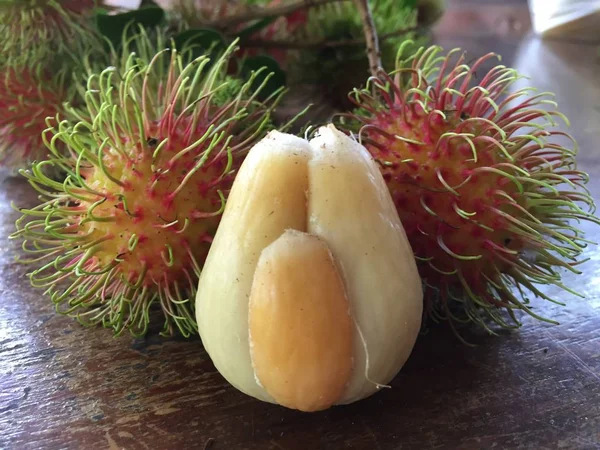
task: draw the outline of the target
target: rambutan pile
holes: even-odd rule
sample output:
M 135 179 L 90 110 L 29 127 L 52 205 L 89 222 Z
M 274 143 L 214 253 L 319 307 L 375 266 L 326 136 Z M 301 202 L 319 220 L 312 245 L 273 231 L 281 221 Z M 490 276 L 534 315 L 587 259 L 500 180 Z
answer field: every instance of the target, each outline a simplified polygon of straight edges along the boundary
M 276 17 L 261 12 L 242 20 L 239 11 L 253 11 L 250 4 L 277 6 L 278 0 L 250 0 L 228 3 L 179 0 L 165 23 L 160 7 L 115 18 L 103 15 L 96 30 L 89 24 L 96 1 L 26 0 L 0 4 L 0 32 L 11 37 L 3 43 L 2 80 L 0 84 L 0 166 L 32 168 L 21 172 L 41 195 L 42 203 L 23 212 L 12 237 L 20 239 L 35 268 L 30 275 L 32 285 L 45 289 L 59 311 L 76 317 L 86 325 L 101 324 L 119 334 L 126 330 L 137 336 L 147 333 L 153 308 L 164 315 L 163 334 L 195 335 L 194 301 L 198 279 L 234 177 L 248 150 L 273 127 L 270 117 L 282 94 L 279 81 L 250 70 L 269 58 L 254 57 L 260 44 L 286 68 L 289 83 L 321 85 L 329 107 L 345 109 L 337 94 L 355 87 L 348 98 L 355 109 L 336 122 L 338 128 L 357 135 L 379 163 L 417 259 L 426 291 L 426 313 L 434 320 L 478 324 L 493 333 L 491 321 L 504 328 L 520 327 L 519 310 L 553 323 L 535 312 L 528 294 L 556 303 L 542 286 L 551 285 L 576 293 L 562 283 L 562 271 L 577 272 L 587 241 L 576 222 L 597 222 L 594 203 L 585 187 L 587 175 L 576 166 L 577 144 L 558 127 L 557 120 L 566 120 L 546 94 L 532 94 L 530 89 L 510 90 L 520 75 L 501 64 L 484 71 L 495 55 L 489 54 L 469 64 L 458 48 L 444 55 L 438 46 L 418 48 L 416 27 L 440 16 L 444 2 L 375 0 L 371 4 L 384 55 L 380 63 L 366 58 L 363 20 L 352 2 L 323 4 Z M 214 29 L 189 29 L 188 16 L 213 25 L 232 16 L 236 19 Z M 375 74 L 364 84 L 363 72 L 382 66 L 393 71 Z M 66 175 L 61 182 L 47 175 L 58 171 Z M 148 10 L 159 24 L 148 25 Z M 280 44 L 292 44 L 281 54 Z
M 236 0 L 223 2 L 219 0 L 176 0 L 172 1 L 164 0 L 162 2 L 167 11 L 173 25 L 191 29 L 205 29 L 217 26 L 223 20 L 227 21 L 234 17 L 241 17 L 245 14 L 251 16 L 254 11 L 266 10 L 284 5 L 283 0 Z M 262 55 L 266 55 L 274 59 L 284 67 L 289 53 L 286 48 L 272 48 L 246 47 L 244 41 L 248 39 L 259 39 L 268 42 L 288 38 L 295 32 L 305 25 L 308 13 L 306 8 L 301 8 L 287 15 L 270 17 L 260 20 L 249 20 L 224 26 L 219 30 L 227 35 L 239 35 L 245 38 L 240 43 L 240 48 L 236 57 L 240 59 Z
M 267 12 L 296 3 L 279 0 L 235 0 L 227 2 L 192 0 L 178 0 L 165 3 L 173 14 L 192 28 L 218 26 L 221 21 L 226 21 L 221 30 L 225 35 L 240 35 L 240 57 L 270 57 L 285 71 L 288 87 L 299 87 L 302 93 L 311 90 L 311 102 L 327 109 L 345 110 L 352 106 L 347 99 L 347 92 L 354 87 L 362 85 L 369 71 L 369 63 L 365 50 L 364 31 L 360 13 L 352 1 L 307 3 L 277 16 L 269 16 Z M 393 67 L 398 46 L 409 39 L 416 41 L 414 49 L 424 42 L 422 30 L 436 21 L 444 8 L 439 1 L 391 0 L 370 0 L 370 6 L 376 27 L 381 36 L 380 47 L 384 67 Z M 253 20 L 242 20 L 245 15 Z
M 31 170 L 22 172 L 42 196 L 43 202 L 32 209 L 22 209 L 13 238 L 23 239 L 23 249 L 33 256 L 28 262 L 38 265 L 30 275 L 32 285 L 45 289 L 60 312 L 74 316 L 87 325 L 101 324 L 118 334 L 127 329 L 134 335 L 146 334 L 150 321 L 150 311 L 155 307 L 164 314 L 163 334 L 170 335 L 178 330 L 184 336 L 195 334 L 194 301 L 198 278 L 236 170 L 246 153 L 270 128 L 270 113 L 280 96 L 278 91 L 262 102 L 255 99 L 263 87 L 255 84 L 256 73 L 245 81 L 227 75 L 228 61 L 236 47 L 232 45 L 215 60 L 205 56 L 193 58 L 187 49 L 176 50 L 174 43 L 149 58 L 144 56 L 152 46 L 144 34 L 140 34 L 135 43 L 136 53 L 130 53 L 122 67 L 110 67 L 89 77 L 84 110 L 72 109 L 54 122 L 43 136 L 52 156 L 34 164 Z M 44 175 L 46 167 L 59 167 L 68 175 L 63 183 L 56 182 Z
M 427 310 L 432 319 L 477 323 L 491 332 L 490 320 L 502 327 L 512 328 L 521 325 L 515 310 L 521 310 L 541 320 L 553 321 L 536 314 L 526 294 L 556 302 L 544 292 L 543 285 L 553 285 L 573 293 L 561 280 L 561 271 L 576 272 L 587 242 L 576 224 L 580 221 L 599 222 L 594 215 L 594 202 L 585 187 L 588 177 L 576 165 L 577 144 L 558 128 L 556 120 L 566 119 L 555 109 L 556 105 L 546 94 L 532 94 L 530 89 L 511 91 L 511 86 L 520 77 L 514 69 L 498 65 L 485 72 L 484 68 L 495 55 L 488 54 L 469 65 L 458 48 L 443 56 L 441 47 L 422 48 L 407 60 L 398 59 L 396 71 L 371 78 L 365 89 L 355 89 L 350 96 L 357 106 L 355 112 L 343 116 L 339 126 L 357 134 L 380 165 L 413 248 L 426 289 Z

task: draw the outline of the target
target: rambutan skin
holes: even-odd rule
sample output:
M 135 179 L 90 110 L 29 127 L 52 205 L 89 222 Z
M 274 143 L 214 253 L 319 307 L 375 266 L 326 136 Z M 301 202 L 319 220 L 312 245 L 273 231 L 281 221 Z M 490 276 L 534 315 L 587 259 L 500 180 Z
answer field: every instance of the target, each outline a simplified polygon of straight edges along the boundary
M 228 61 L 235 49 L 234 45 L 212 62 L 206 55 L 192 60 L 192 53 L 169 44 L 170 49 L 159 50 L 150 61 L 131 52 L 123 68 L 111 67 L 89 77 L 85 111 L 70 108 L 64 119 L 58 119 L 43 135 L 51 156 L 22 173 L 42 195 L 43 203 L 32 209 L 21 209 L 22 214 L 12 238 L 23 239 L 23 248 L 34 257 L 28 261 L 38 266 L 30 275 L 33 286 L 45 288 L 59 311 L 76 317 L 85 325 L 102 324 L 118 335 L 126 330 L 137 336 L 146 334 L 150 321 L 150 307 L 157 306 L 164 316 L 163 334 L 170 335 L 177 331 L 184 336 L 196 335 L 194 300 L 199 275 L 235 173 L 249 148 L 271 128 L 270 115 L 282 92 L 277 92 L 261 103 L 255 98 L 265 84 L 254 90 L 254 77 L 244 82 L 227 76 Z M 43 173 L 49 167 L 59 167 L 68 175 L 62 183 L 53 181 Z M 140 36 L 136 46 L 141 56 L 149 45 L 147 36 Z
M 589 177 L 576 166 L 577 145 L 569 136 L 557 129 L 556 119 L 565 119 L 546 94 L 531 95 L 528 88 L 511 93 L 510 87 L 519 76 L 513 69 L 498 65 L 483 74 L 482 65 L 495 55 L 489 54 L 468 65 L 459 49 L 440 56 L 441 48 L 432 46 L 420 50 L 405 61 L 398 59 L 395 71 L 370 80 L 366 88 L 349 95 L 358 108 L 352 113 L 343 115 L 339 127 L 358 134 L 381 168 L 418 261 L 421 276 L 428 292 L 426 310 L 434 320 L 448 319 L 452 322 L 474 322 L 493 332 L 487 323 L 490 319 L 501 327 L 512 328 L 521 326 L 514 310 L 522 310 L 541 320 L 555 322 L 538 315 L 531 308 L 524 292 L 555 302 L 539 286 L 550 284 L 575 293 L 561 283 L 561 270 L 576 272 L 581 255 L 588 242 L 572 221 L 600 222 L 594 215 L 595 205 L 585 186 Z M 510 321 L 500 314 L 501 309 L 508 313 Z M 573 148 L 563 146 L 566 140 Z

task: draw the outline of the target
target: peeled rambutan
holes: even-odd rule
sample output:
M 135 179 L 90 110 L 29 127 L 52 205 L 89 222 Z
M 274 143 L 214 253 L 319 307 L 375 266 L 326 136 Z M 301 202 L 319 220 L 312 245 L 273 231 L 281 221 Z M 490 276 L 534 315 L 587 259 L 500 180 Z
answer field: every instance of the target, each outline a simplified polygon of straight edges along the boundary
M 255 100 L 263 85 L 256 87 L 255 76 L 245 81 L 227 76 L 227 68 L 234 46 L 213 60 L 205 56 L 192 59 L 192 52 L 173 48 L 161 50 L 150 60 L 144 59 L 145 50 L 137 46 L 138 53 L 130 55 L 123 67 L 111 67 L 89 77 L 85 111 L 80 113 L 75 109 L 55 122 L 43 136 L 52 156 L 35 164 L 30 171 L 22 171 L 33 187 L 41 193 L 43 202 L 32 209 L 19 209 L 23 214 L 12 237 L 23 239 L 23 248 L 33 256 L 28 262 L 39 265 L 30 275 L 32 285 L 46 289 L 59 312 L 75 316 L 85 325 L 101 324 L 118 334 L 127 329 L 134 335 L 143 335 L 148 331 L 150 310 L 155 307 L 164 314 L 163 334 L 170 335 L 177 329 L 184 336 L 196 334 L 194 300 L 198 278 L 236 170 L 248 149 L 271 128 L 270 114 L 279 97 L 277 92 L 264 101 Z M 67 173 L 65 181 L 59 184 L 43 174 L 47 166 L 57 166 Z M 60 143 L 67 152 L 56 149 Z
M 522 325 L 514 311 L 521 310 L 541 320 L 554 322 L 535 313 L 525 292 L 553 302 L 540 286 L 553 285 L 573 293 L 561 281 L 561 271 L 577 272 L 580 257 L 588 242 L 573 222 L 586 221 L 596 222 L 594 202 L 585 187 L 588 177 L 576 165 L 577 144 L 557 126 L 556 119 L 566 119 L 546 94 L 530 94 L 531 88 L 511 92 L 511 86 L 520 76 L 514 69 L 499 65 L 484 71 L 494 54 L 485 55 L 469 65 L 458 48 L 443 56 L 441 47 L 431 46 L 402 61 L 398 59 L 396 70 L 370 79 L 365 89 L 355 90 L 350 96 L 358 107 L 352 113 L 343 115 L 339 126 L 357 134 L 379 163 L 414 251 L 427 293 L 427 310 L 431 318 L 479 324 L 491 332 L 490 319 L 501 327 L 514 328 Z

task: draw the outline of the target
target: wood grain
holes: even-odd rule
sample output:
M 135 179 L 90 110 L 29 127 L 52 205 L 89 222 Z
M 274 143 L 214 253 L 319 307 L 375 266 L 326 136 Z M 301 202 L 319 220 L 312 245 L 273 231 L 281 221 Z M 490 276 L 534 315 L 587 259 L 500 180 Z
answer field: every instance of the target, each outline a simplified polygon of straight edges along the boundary
M 390 388 L 362 402 L 314 414 L 298 413 L 256 401 L 235 391 L 218 375 L 198 340 L 162 339 L 154 332 L 144 339 L 114 338 L 104 329 L 83 329 L 72 320 L 56 314 L 47 298 L 27 285 L 26 269 L 13 261 L 20 251 L 16 243 L 3 240 L 0 256 L 0 449 L 203 449 L 208 444 L 211 449 L 480 449 L 499 448 L 548 449 L 600 449 L 600 252 L 596 246 L 588 249 L 584 276 L 566 275 L 566 283 L 580 289 L 586 296 L 585 300 L 561 295 L 565 308 L 536 301 L 537 311 L 561 321 L 559 326 L 544 325 L 524 316 L 524 329 L 497 337 L 469 335 L 479 346 L 465 348 L 443 325 L 420 337 L 410 360 Z M 488 26 L 474 25 L 482 32 L 474 38 L 466 31 L 476 16 L 453 32 L 451 26 L 443 22 L 436 37 L 445 47 L 460 45 L 476 57 L 491 50 L 501 51 L 504 63 L 523 67 L 534 86 L 557 93 L 557 100 L 572 122 L 570 130 L 579 143 L 581 167 L 591 173 L 590 191 L 600 200 L 600 65 L 595 48 L 563 42 L 541 43 L 527 34 L 502 36 Z M 35 204 L 35 195 L 21 179 L 5 178 L 0 184 L 0 236 L 7 237 L 17 216 L 10 208 L 11 201 L 23 206 Z M 599 228 L 585 225 L 592 239 L 600 240 Z

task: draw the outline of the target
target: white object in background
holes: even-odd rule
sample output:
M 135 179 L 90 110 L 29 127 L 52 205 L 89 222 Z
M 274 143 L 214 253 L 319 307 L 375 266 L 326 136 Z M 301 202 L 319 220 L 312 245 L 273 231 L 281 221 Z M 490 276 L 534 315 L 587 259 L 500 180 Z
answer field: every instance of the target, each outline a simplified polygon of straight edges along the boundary
M 528 0 L 534 31 L 542 37 L 558 37 L 573 38 L 578 40 L 595 41 L 600 41 L 600 0 Z
M 131 10 L 139 8 L 140 5 L 142 0 L 104 0 L 104 3 L 109 6 L 125 9 L 129 9 Z

